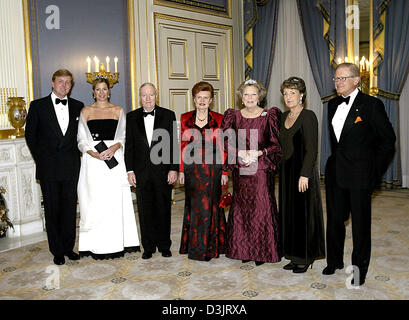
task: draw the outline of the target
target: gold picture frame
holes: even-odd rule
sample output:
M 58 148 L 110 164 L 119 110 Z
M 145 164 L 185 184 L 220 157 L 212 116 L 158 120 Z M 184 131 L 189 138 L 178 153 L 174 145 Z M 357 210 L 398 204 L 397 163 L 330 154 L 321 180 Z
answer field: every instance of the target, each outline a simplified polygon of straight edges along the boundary
M 232 19 L 232 5 L 231 0 L 226 0 L 226 8 L 223 8 L 203 2 L 195 0 L 154 0 L 154 5 L 165 6 L 185 10 L 201 13 L 216 15 L 222 17 Z

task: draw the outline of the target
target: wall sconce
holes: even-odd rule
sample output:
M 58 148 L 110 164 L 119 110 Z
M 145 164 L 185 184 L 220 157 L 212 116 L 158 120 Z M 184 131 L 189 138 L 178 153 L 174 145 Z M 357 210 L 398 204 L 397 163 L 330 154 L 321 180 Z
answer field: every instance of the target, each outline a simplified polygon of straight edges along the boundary
M 91 59 L 88 55 L 87 60 L 87 66 L 88 68 L 86 73 L 87 81 L 87 82 L 92 84 L 96 79 L 103 78 L 108 80 L 110 87 L 111 88 L 112 88 L 114 84 L 118 82 L 119 76 L 118 70 L 117 69 L 118 59 L 116 56 L 114 59 L 114 68 L 115 72 L 113 73 L 110 72 L 110 59 L 107 55 L 106 60 L 107 69 L 105 71 L 105 67 L 103 63 L 100 64 L 100 60 L 95 56 L 94 57 L 95 69 L 94 73 L 91 73 Z

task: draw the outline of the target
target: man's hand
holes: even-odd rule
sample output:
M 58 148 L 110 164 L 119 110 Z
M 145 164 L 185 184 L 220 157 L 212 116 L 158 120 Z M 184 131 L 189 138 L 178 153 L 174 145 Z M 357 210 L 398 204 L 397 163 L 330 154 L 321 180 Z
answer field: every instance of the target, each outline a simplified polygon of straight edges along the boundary
M 177 181 L 178 175 L 177 171 L 175 171 L 171 170 L 170 172 L 169 170 L 167 182 L 171 185 L 172 184 Z
M 134 187 L 136 187 L 136 177 L 134 173 L 135 172 L 129 172 L 128 175 L 128 182 Z
M 224 185 L 228 183 L 228 175 L 222 175 L 221 178 L 221 185 Z
M 185 182 L 185 177 L 184 172 L 180 172 L 179 175 L 179 182 L 180 184 L 184 184 Z

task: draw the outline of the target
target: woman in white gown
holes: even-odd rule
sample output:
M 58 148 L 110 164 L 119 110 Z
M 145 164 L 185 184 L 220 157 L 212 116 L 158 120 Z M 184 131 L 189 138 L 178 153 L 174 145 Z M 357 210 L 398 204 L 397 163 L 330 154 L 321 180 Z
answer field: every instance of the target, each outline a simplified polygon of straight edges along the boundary
M 82 154 L 80 174 L 78 185 L 78 194 L 80 214 L 79 239 L 79 256 L 90 256 L 95 259 L 109 259 L 123 256 L 125 252 L 141 251 L 131 193 L 124 162 L 123 152 L 125 140 L 126 116 L 120 106 L 113 105 L 109 101 L 110 93 L 108 80 L 104 79 L 96 79 L 93 84 L 93 90 L 95 103 L 82 109 L 78 127 L 78 147 Z M 108 149 L 99 153 L 94 147 L 103 140 Z M 117 161 L 117 165 L 110 169 L 107 164 L 108 160 Z

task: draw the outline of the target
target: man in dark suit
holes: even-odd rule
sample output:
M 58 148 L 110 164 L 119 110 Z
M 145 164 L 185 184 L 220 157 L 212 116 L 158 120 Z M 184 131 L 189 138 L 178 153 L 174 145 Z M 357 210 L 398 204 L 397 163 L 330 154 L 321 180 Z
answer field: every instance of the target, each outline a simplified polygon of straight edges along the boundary
M 171 224 L 171 200 L 172 184 L 177 180 L 179 165 L 176 119 L 174 112 L 156 105 L 157 94 L 154 85 L 150 83 L 145 83 L 140 87 L 139 94 L 142 107 L 127 114 L 125 153 L 125 161 L 128 173 L 128 182 L 136 188 L 136 192 L 142 244 L 144 248 L 143 259 L 150 259 L 157 248 L 164 258 L 172 255 L 170 250 L 171 244 L 170 234 Z
M 54 264 L 61 265 L 65 263 L 65 256 L 72 260 L 79 260 L 79 255 L 73 251 L 76 235 L 77 184 L 80 166 L 80 155 L 77 145 L 77 134 L 78 122 L 81 109 L 84 106 L 82 102 L 69 98 L 68 95 L 73 85 L 73 77 L 70 71 L 62 69 L 55 72 L 52 78 L 52 92 L 49 96 L 32 101 L 29 108 L 25 130 L 26 141 L 36 164 L 36 177 L 40 182 L 43 197 L 45 216 L 46 228 L 50 252 L 54 255 Z
M 332 153 L 327 162 L 325 173 L 327 216 L 327 230 L 326 234 L 327 250 L 327 266 L 323 271 L 324 276 L 334 274 L 336 269 L 344 268 L 343 253 L 345 237 L 345 223 L 351 212 L 353 242 L 352 265 L 357 266 L 354 270 L 353 286 L 362 285 L 365 281 L 370 259 L 371 245 L 371 196 L 374 188 L 384 172 L 393 156 L 396 137 L 381 100 L 363 93 L 357 89 L 360 82 L 360 71 L 356 65 L 349 63 L 344 63 L 337 66 L 334 79 L 335 88 L 339 96 L 330 101 L 328 107 L 328 121 Z

